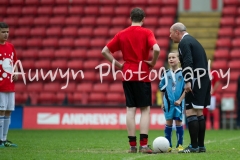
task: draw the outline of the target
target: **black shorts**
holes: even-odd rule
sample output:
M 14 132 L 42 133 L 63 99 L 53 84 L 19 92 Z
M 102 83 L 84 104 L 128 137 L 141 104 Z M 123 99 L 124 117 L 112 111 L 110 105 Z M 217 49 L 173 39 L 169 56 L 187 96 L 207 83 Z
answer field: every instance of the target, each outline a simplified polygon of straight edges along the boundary
M 186 93 L 185 100 L 186 105 L 186 109 L 193 109 L 191 108 L 198 109 L 202 109 L 210 105 L 211 97 L 210 90 L 211 92 L 211 82 L 208 76 L 203 76 L 205 77 L 201 77 L 200 80 L 201 87 L 199 87 L 197 78 L 194 78 L 194 79 L 191 84 L 192 88 L 192 92 L 190 92 Z
M 142 107 L 151 106 L 152 104 L 151 86 L 151 83 L 149 82 L 130 81 L 129 81 L 124 81 L 122 82 L 125 95 L 126 101 L 126 106 L 129 107 L 138 107 L 138 108 Z

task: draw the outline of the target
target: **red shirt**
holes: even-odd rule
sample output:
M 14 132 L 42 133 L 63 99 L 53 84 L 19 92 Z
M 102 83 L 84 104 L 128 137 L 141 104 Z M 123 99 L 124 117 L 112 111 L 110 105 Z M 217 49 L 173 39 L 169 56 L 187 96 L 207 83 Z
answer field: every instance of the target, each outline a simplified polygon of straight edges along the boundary
M 14 92 L 14 84 L 15 83 L 11 82 L 11 75 L 13 67 L 13 65 L 17 60 L 16 52 L 13 45 L 10 43 L 6 42 L 4 45 L 0 44 L 0 92 Z
M 111 53 L 121 50 L 123 57 L 123 59 L 125 62 L 122 70 L 124 75 L 127 70 L 130 70 L 133 74 L 131 79 L 129 73 L 126 73 L 126 79 L 132 81 L 138 81 L 150 82 L 149 77 L 149 72 L 150 72 L 148 64 L 144 62 L 144 60 L 148 60 L 149 55 L 149 51 L 152 49 L 153 45 L 157 43 L 155 38 L 151 30 L 144 28 L 140 26 L 131 26 L 116 34 L 114 38 L 107 44 L 107 46 Z M 139 81 L 138 75 L 133 73 L 134 72 L 138 71 L 139 65 L 139 64 L 142 60 L 141 71 L 146 73 L 142 74 L 141 73 L 141 78 L 148 76 L 144 79 Z M 123 80 L 124 82 L 124 77 Z

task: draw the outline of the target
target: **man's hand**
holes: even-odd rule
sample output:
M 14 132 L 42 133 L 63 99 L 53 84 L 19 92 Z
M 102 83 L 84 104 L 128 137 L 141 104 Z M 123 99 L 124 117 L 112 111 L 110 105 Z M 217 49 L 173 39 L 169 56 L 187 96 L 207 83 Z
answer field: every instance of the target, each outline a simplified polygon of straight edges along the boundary
M 192 83 L 188 82 L 186 83 L 184 88 L 186 93 L 191 92 L 192 92 L 191 85 L 191 84 Z

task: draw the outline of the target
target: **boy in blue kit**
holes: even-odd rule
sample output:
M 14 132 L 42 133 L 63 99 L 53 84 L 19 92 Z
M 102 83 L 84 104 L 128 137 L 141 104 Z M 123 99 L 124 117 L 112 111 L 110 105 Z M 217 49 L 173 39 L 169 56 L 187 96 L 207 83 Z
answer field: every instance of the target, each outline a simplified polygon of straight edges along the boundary
M 184 88 L 185 83 L 184 82 L 184 77 L 183 77 L 181 68 L 179 68 L 179 54 L 177 53 L 169 53 L 168 58 L 168 62 L 170 66 L 170 69 L 166 71 L 166 75 L 163 75 L 163 77 L 159 85 L 159 88 L 161 92 L 163 92 L 162 96 L 163 100 L 162 103 L 163 101 L 162 109 L 163 109 L 166 121 L 165 130 L 165 137 L 169 140 L 170 146 L 170 147 L 167 152 L 171 152 L 172 148 L 171 135 L 172 137 L 172 130 L 173 120 L 175 120 L 176 127 L 177 143 L 176 147 L 178 151 L 182 151 L 183 149 L 182 144 L 183 146 L 183 136 L 184 132 L 182 124 L 182 119 L 184 108 L 184 99 L 185 95 Z

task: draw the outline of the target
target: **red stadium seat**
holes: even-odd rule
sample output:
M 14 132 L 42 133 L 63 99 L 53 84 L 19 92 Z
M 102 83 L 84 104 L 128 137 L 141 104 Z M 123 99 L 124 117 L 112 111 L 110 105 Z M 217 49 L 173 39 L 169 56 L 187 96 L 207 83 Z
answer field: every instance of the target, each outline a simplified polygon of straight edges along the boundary
M 55 6 L 53 9 L 53 14 L 55 15 L 59 15 L 57 16 L 62 15 L 67 15 L 68 13 L 68 6 L 62 5 L 64 6 Z
M 22 60 L 21 63 L 23 68 L 25 72 L 29 70 L 27 69 L 31 69 L 35 68 L 34 65 L 35 65 L 35 61 L 33 60 Z
M 162 3 L 162 1 L 160 0 L 147 0 L 149 5 L 159 5 L 159 7 Z
M 99 65 L 100 63 L 100 61 L 96 59 L 92 60 L 84 61 L 83 64 L 83 69 L 90 69 L 95 70 L 95 67 Z
M 54 49 L 42 49 L 44 50 L 40 50 L 38 53 L 38 58 L 42 58 L 42 59 L 46 58 L 50 58 L 50 59 L 54 57 Z
M 89 82 L 82 82 L 78 84 L 77 85 L 76 91 L 81 92 L 92 92 L 93 88 L 93 83 Z
M 74 69 L 75 71 L 78 70 L 82 70 L 83 66 L 83 65 L 81 60 L 69 60 L 67 63 L 67 67 L 70 69 Z
M 106 44 L 106 39 L 104 38 L 95 38 L 91 40 L 90 41 L 90 46 L 93 47 L 99 47 L 103 48 Z
M 155 33 L 156 37 L 169 37 L 170 33 L 169 28 L 158 28 L 160 29 L 156 29 Z
M 158 70 L 157 71 L 162 67 L 164 67 L 164 62 L 160 60 L 158 60 L 154 67 L 154 69 Z
M 25 104 L 27 100 L 28 96 L 26 93 L 16 92 L 15 95 L 15 103 L 18 104 Z
M 96 22 L 97 26 L 101 26 L 101 25 L 105 26 L 109 26 L 110 23 L 111 25 L 111 18 L 109 17 L 101 17 L 97 18 Z
M 52 6 L 40 6 L 37 11 L 38 13 L 38 15 L 43 16 L 41 15 L 50 16 L 52 15 Z
M 24 15 L 29 16 L 27 15 L 35 16 L 37 13 L 37 6 L 26 6 L 22 8 L 22 15 Z
M 66 25 L 74 26 L 73 25 L 79 26 L 81 24 L 81 20 L 79 16 L 72 16 L 67 18 L 66 19 L 65 21 Z
M 51 64 L 50 60 L 39 60 L 35 62 L 35 68 L 39 70 L 41 69 L 45 69 L 49 70 L 51 68 Z
M 70 58 L 75 59 L 84 59 L 86 55 L 86 49 L 73 49 L 75 50 L 71 50 L 70 57 Z
M 43 45 L 45 47 L 50 47 L 54 48 L 58 47 L 58 39 L 56 38 L 50 38 L 43 40 L 42 46 Z
M 72 0 L 72 5 L 83 5 L 87 3 L 87 1 L 81 0 Z
M 114 27 L 116 28 L 111 28 L 109 31 L 109 36 L 111 37 L 115 36 L 118 32 L 124 29 L 123 27 Z
M 147 17 L 148 15 L 148 19 L 150 16 L 155 16 L 160 15 L 160 10 L 158 6 L 150 6 L 145 9 L 146 15 Z
M 27 88 L 27 85 L 21 82 L 17 82 L 19 83 L 15 83 L 15 92 L 25 92 Z
M 240 28 L 235 28 L 234 30 L 234 34 L 232 34 L 236 37 L 240 37 Z M 239 24 L 240 24 L 240 23 L 239 22 Z M 232 28 L 231 27 L 231 29 L 232 29 Z
M 111 93 L 115 93 L 113 92 L 118 93 L 123 93 L 123 87 L 121 83 L 114 83 L 109 86 L 109 92 Z
M 178 0 L 162 0 L 162 4 L 165 6 L 167 6 L 171 5 L 177 7 L 178 3 Z
M 233 31 L 232 27 L 222 27 L 224 28 L 220 28 L 218 32 L 218 36 L 222 38 L 223 37 L 227 37 L 231 38 L 233 35 Z
M 78 36 L 84 36 L 91 37 L 93 33 L 93 28 L 87 27 L 82 27 L 84 28 L 79 28 L 78 31 Z
M 165 17 L 160 17 L 158 21 L 158 24 L 162 26 L 169 27 L 174 23 L 174 17 L 167 17 L 163 16 Z
M 70 16 L 71 15 L 74 16 L 72 15 L 80 16 L 78 15 L 83 15 L 84 11 L 83 7 L 81 6 L 76 6 L 72 5 L 74 6 L 69 7 L 69 11 L 68 11 Z M 73 2 L 72 3 L 73 5 Z
M 75 39 L 74 44 L 75 47 L 89 47 L 90 45 L 90 38 L 78 38 L 80 39 Z
M 5 17 L 3 20 L 4 22 L 8 24 L 8 25 L 13 27 L 18 25 L 18 21 L 19 17 L 14 16 L 16 17 L 10 16 L 12 17 Z
M 61 88 L 60 83 L 56 82 L 48 82 L 50 83 L 45 83 L 43 87 L 43 90 L 46 92 L 58 92 Z
M 38 0 L 25 0 L 25 5 L 35 5 L 35 6 L 39 5 L 40 1 Z
M 149 17 L 144 20 L 144 25 L 151 26 L 156 26 L 158 21 L 159 20 L 155 17 Z
M 84 76 L 83 80 L 86 82 L 94 82 L 98 79 L 96 79 L 96 75 L 97 71 L 87 71 L 83 69 L 84 71 Z M 95 68 L 91 68 L 92 70 Z M 80 76 L 79 78 L 81 78 Z
M 14 34 L 17 36 L 22 37 L 22 36 L 26 37 L 26 38 L 30 36 L 30 28 L 25 26 L 20 28 L 19 28 L 16 30 L 15 30 Z
M 63 38 L 59 40 L 59 45 L 58 43 L 59 47 L 63 47 L 72 48 L 74 46 L 74 42 L 73 38 Z
M 218 69 L 227 70 L 228 68 L 228 66 L 226 60 L 219 60 L 217 61 L 213 61 L 212 66 L 212 70 L 220 70 Z
M 240 75 L 240 72 L 238 71 L 234 71 L 236 70 L 232 71 L 231 70 L 230 77 L 230 82 L 234 82 L 235 80 L 235 83 L 238 79 Z
M 51 17 L 49 21 L 50 26 L 51 25 L 55 25 L 59 27 L 60 26 L 64 25 L 65 19 L 65 17 L 61 16 L 57 16 L 55 17 Z
M 51 63 L 51 68 L 54 70 L 58 68 L 65 71 L 67 68 L 67 60 L 66 60 L 60 59 L 62 60 L 53 60 Z
M 55 37 L 60 37 L 62 34 L 62 28 L 60 27 L 51 27 L 46 30 L 46 35 L 50 37 L 54 36 Z
M 230 48 L 231 46 L 231 42 L 230 38 L 221 38 L 217 40 L 217 42 L 216 47 L 219 48 Z
M 69 53 L 70 55 L 71 51 L 70 49 L 57 49 L 59 50 L 55 50 L 54 55 L 54 56 L 57 60 L 59 58 L 68 59 L 69 57 Z
M 229 58 L 229 50 L 227 49 L 218 49 L 220 50 L 215 50 L 214 55 L 214 59 L 216 60 L 223 59 L 228 60 Z
M 128 22 L 127 23 L 127 18 L 125 17 L 114 17 L 112 20 L 112 21 L 111 25 L 116 26 L 126 26 Z
M 55 4 L 55 0 L 41 0 L 41 5 L 54 5 Z
M 240 38 L 235 38 L 237 39 L 234 39 L 230 42 L 232 42 L 232 47 L 235 48 L 240 48 Z
M 231 50 L 230 54 L 230 58 L 233 60 L 234 59 L 239 59 L 240 61 L 240 56 L 239 52 L 240 54 L 240 49 L 235 49 Z
M 64 102 L 67 97 L 67 95 L 65 93 L 59 92 L 56 94 L 56 100 L 57 102 L 56 103 L 60 105 L 63 104 L 61 105 L 66 105 L 65 102 Z
M 116 16 L 119 16 L 124 15 L 122 16 L 130 15 L 130 8 L 127 6 L 120 6 L 115 8 L 115 12 Z
M 175 7 L 162 7 L 161 10 L 160 14 L 166 16 L 174 16 L 172 17 L 176 16 L 176 13 L 177 11 Z
M 83 17 L 81 20 L 81 24 L 85 26 L 85 25 L 94 26 L 96 22 L 96 17 L 92 16 L 86 16 L 88 17 Z
M 233 5 L 238 5 L 239 3 L 239 1 L 237 0 L 224 0 L 223 2 L 224 6 Z
M 18 6 L 11 6 L 13 7 L 8 7 L 7 9 L 7 13 L 6 11 L 7 15 L 11 16 L 15 15 L 16 16 L 21 16 L 21 12 L 22 10 L 20 6 L 16 7 Z
M 225 6 L 227 7 L 223 7 L 222 14 L 222 16 L 235 16 L 237 13 L 237 7 L 235 6 Z
M 101 15 L 105 15 L 107 16 L 112 15 L 110 16 L 114 15 L 114 7 L 110 6 L 103 6 L 105 7 L 101 7 L 99 10 L 99 14 Z
M 33 25 L 34 20 L 33 17 L 21 17 L 23 18 L 19 18 L 18 23 L 19 26 L 29 26 L 29 27 Z
M 239 70 L 239 63 L 240 61 L 238 60 L 230 60 L 232 61 L 228 62 L 228 67 L 232 70 Z
M 6 14 L 7 8 L 1 5 L 0 8 L 0 15 L 5 16 Z
M 42 47 L 42 39 L 40 38 L 30 38 L 32 39 L 28 39 L 27 42 L 27 46 L 30 47 L 38 47 L 38 48 Z
M 45 28 L 47 24 L 48 26 L 49 21 L 49 17 L 45 16 L 41 17 L 38 17 L 34 18 L 34 22 L 33 22 L 35 26 L 43 26 Z
M 84 14 L 87 15 L 98 15 L 99 10 L 98 12 L 99 8 L 96 6 L 88 6 L 84 8 Z
M 221 28 L 222 27 L 227 27 L 227 26 L 231 27 L 235 26 L 235 21 L 234 17 L 222 17 L 220 21 Z
M 26 39 L 24 38 L 15 38 L 17 39 L 13 39 L 11 43 L 14 44 L 15 47 L 19 47 L 22 48 L 26 47 Z
M 163 49 L 167 50 L 169 47 L 170 40 L 165 38 L 159 38 L 158 37 L 157 42 L 161 49 Z
M 71 1 L 67 0 L 55 0 L 55 4 L 60 5 L 69 5 Z
M 42 92 L 43 88 L 43 83 L 39 82 L 34 82 L 27 84 L 27 91 L 30 92 Z
M 107 93 L 106 98 L 107 103 L 111 103 L 110 104 L 114 103 L 115 105 L 115 103 L 118 104 L 125 104 L 125 96 L 121 93 Z
M 93 35 L 96 36 L 100 36 L 104 37 L 108 36 L 109 28 L 107 27 L 97 27 L 99 28 L 95 28 L 93 31 Z
M 30 32 L 31 37 L 45 37 L 46 33 L 46 28 L 42 27 L 38 27 L 36 28 L 32 28 Z
M 101 0 L 100 3 L 104 5 L 111 5 L 116 6 L 117 4 L 117 0 Z
M 88 0 L 87 3 L 89 5 L 97 5 L 101 2 L 98 0 Z
M 62 33 L 62 35 L 66 36 L 70 36 L 73 37 L 77 36 L 77 28 L 75 27 L 65 27 L 67 28 L 63 28 Z
M 39 104 L 47 104 L 45 105 L 52 104 L 56 104 L 57 103 L 56 94 L 55 93 L 43 92 L 39 94 L 38 100 L 37 100 Z
M 8 5 L 10 1 L 8 0 L 1 0 L 0 2 L 0 6 L 5 6 L 3 5 L 7 6 Z
M 237 90 L 237 83 L 236 82 L 234 83 L 229 83 L 228 87 L 225 89 L 224 90 L 224 94 L 227 93 L 234 93 L 235 94 Z
M 87 51 L 86 57 L 90 59 L 95 59 L 93 58 L 99 59 L 103 58 L 102 53 L 101 55 L 101 50 L 99 49 L 91 49 Z
M 70 100 L 70 104 L 82 104 L 83 93 L 77 93 L 79 92 L 75 93 L 75 91 L 72 96 L 72 100 Z
M 36 49 L 27 49 L 29 50 L 25 50 L 24 53 L 24 58 L 31 58 L 36 59 L 38 56 L 38 50 Z
M 106 95 L 102 93 L 90 93 L 89 95 L 89 99 L 88 99 L 90 103 L 96 103 L 98 104 L 101 103 L 99 104 L 104 103 L 106 102 Z
M 93 92 L 96 93 L 105 93 L 109 91 L 109 87 L 108 83 L 95 83 L 93 86 Z

